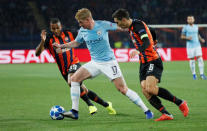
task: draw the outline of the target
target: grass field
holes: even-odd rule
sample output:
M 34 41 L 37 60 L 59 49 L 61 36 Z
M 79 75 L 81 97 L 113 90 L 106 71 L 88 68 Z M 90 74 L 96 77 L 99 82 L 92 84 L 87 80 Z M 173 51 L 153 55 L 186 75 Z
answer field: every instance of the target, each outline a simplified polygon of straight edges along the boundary
M 56 65 L 57 64 L 24 64 L 0 65 L 0 131 L 6 131 L 10 130 L 21 131 L 30 130 L 35 131 L 39 130 L 44 131 L 57 131 L 72 130 L 77 131 L 81 130 L 86 131 L 119 131 L 123 130 L 130 131 L 178 131 L 182 130 L 191 131 L 195 130 L 198 131 L 203 131 L 207 130 L 207 104 L 206 100 L 207 96 L 207 80 L 192 80 L 188 62 L 165 62 L 164 64 L 165 68 L 160 86 L 169 89 L 172 93 L 181 98 L 187 100 L 190 110 L 189 117 L 184 118 L 176 105 L 167 101 L 162 101 L 169 111 L 173 114 L 175 119 L 171 121 L 155 122 L 152 120 L 146 120 L 142 110 L 128 100 L 128 98 L 120 94 L 108 80 L 102 75 L 92 80 L 88 80 L 84 83 L 88 86 L 88 88 L 94 91 L 107 101 L 111 101 L 118 114 L 114 116 L 108 115 L 106 109 L 96 104 L 98 111 L 94 116 L 89 115 L 86 104 L 81 100 L 80 101 L 79 120 L 64 119 L 59 121 L 51 120 L 49 116 L 49 110 L 54 105 L 60 105 L 68 110 L 71 108 L 70 91 L 60 74 Z M 147 102 L 142 93 L 139 85 L 138 68 L 139 63 L 120 63 L 121 68 L 129 87 L 139 93 L 148 107 L 154 112 L 156 118 L 162 115 L 157 111 Z M 205 62 L 206 68 L 207 66 L 207 62 Z

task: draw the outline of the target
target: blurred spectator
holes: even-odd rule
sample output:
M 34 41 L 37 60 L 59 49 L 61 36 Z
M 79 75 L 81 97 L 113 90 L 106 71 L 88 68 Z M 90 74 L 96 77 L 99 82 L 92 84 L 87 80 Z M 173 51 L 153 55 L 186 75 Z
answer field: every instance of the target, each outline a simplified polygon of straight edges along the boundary
M 15 48 L 21 47 L 16 43 L 27 43 L 28 47 L 34 48 L 40 39 L 39 34 L 41 29 L 37 26 L 37 21 L 34 16 L 36 15 L 32 10 L 28 2 L 36 2 L 36 7 L 41 15 L 43 16 L 45 22 L 48 22 L 51 17 L 58 17 L 64 23 L 65 27 L 70 28 L 71 31 L 76 32 L 79 26 L 74 17 L 76 11 L 81 8 L 85 7 L 90 9 L 94 15 L 94 19 L 106 20 L 113 21 L 111 16 L 114 11 L 119 8 L 126 8 L 132 16 L 132 18 L 142 19 L 148 24 L 185 24 L 185 20 L 187 15 L 191 14 L 198 17 L 196 19 L 196 23 L 202 24 L 206 23 L 207 17 L 207 10 L 205 10 L 205 1 L 183 0 L 175 1 L 177 0 L 170 0 L 166 1 L 162 0 L 146 0 L 144 1 L 138 0 L 80 0 L 0 0 L 0 17 L 1 15 L 0 26 L 1 31 L 0 34 L 0 48 L 5 47 L 5 43 L 9 43 L 7 47 L 11 47 L 9 44 L 14 43 L 12 47 Z M 121 40 L 124 47 L 128 47 L 127 40 L 123 40 L 124 38 L 120 32 L 118 36 L 109 36 L 113 38 L 118 38 L 118 40 L 109 39 L 115 42 Z M 165 45 L 166 43 L 162 41 L 164 47 L 172 46 L 181 46 L 177 41 L 177 45 L 170 43 L 169 45 Z M 167 39 L 173 39 L 175 33 L 169 32 L 169 35 Z M 176 31 L 178 35 L 179 34 L 180 29 Z M 115 35 L 113 32 L 111 35 Z M 206 30 L 203 32 L 206 33 Z

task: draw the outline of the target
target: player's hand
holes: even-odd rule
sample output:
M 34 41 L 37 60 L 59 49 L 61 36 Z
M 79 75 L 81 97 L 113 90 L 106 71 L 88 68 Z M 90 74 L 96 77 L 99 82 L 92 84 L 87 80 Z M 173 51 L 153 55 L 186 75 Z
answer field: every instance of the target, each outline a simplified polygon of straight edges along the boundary
M 187 37 L 187 40 L 192 40 L 192 36 L 188 36 L 190 37 Z
M 59 53 L 57 54 L 62 53 L 62 49 L 60 48 L 56 48 L 55 51 L 56 49 L 56 53 Z
M 55 49 L 57 48 L 61 48 L 61 45 L 55 42 L 52 44 Z
M 130 58 L 134 58 L 135 56 L 140 54 L 140 52 L 136 50 L 132 51 L 130 54 Z
M 200 39 L 201 43 L 205 43 L 205 40 L 204 39 Z
M 155 40 L 154 43 L 154 45 L 157 45 L 158 41 L 159 40 Z
M 47 34 L 46 30 L 42 30 L 41 35 L 41 40 L 45 42 L 46 38 L 46 32 Z

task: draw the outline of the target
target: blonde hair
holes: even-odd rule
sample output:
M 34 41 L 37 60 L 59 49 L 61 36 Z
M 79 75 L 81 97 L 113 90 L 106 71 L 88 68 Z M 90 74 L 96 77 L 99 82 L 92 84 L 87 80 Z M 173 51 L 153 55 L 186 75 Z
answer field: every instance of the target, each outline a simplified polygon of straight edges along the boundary
M 93 18 L 92 17 L 92 15 L 90 10 L 86 8 L 81 8 L 83 9 L 79 9 L 76 14 L 75 17 L 76 20 L 84 20 L 89 17 Z

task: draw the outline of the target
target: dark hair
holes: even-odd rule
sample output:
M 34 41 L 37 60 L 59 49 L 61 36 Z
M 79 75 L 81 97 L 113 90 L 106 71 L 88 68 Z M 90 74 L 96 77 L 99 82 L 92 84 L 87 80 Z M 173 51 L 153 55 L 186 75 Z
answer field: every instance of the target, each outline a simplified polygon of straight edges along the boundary
M 60 22 L 59 18 L 51 18 L 50 21 L 51 24 L 58 24 L 56 23 Z
M 112 18 L 117 18 L 118 20 L 122 20 L 122 18 L 130 19 L 128 18 L 130 18 L 129 15 L 128 11 L 125 9 L 121 8 L 117 10 L 112 14 Z

